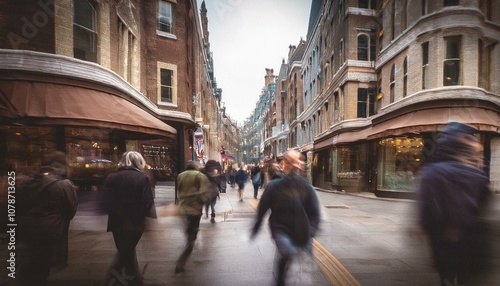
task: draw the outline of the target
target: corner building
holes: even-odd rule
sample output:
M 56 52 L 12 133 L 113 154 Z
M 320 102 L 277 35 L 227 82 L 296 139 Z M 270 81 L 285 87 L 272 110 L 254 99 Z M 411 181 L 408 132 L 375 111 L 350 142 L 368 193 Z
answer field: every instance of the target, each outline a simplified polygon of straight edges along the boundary
M 412 196 L 416 178 L 420 167 L 433 152 L 437 133 L 448 121 L 459 121 L 478 128 L 486 170 L 496 191 L 500 189 L 500 1 L 394 1 L 328 0 L 313 1 L 306 49 L 302 62 L 303 99 L 304 109 L 298 114 L 293 138 L 289 138 L 289 148 L 299 149 L 307 156 L 310 169 L 309 175 L 314 185 L 321 188 L 343 190 L 348 192 L 371 191 L 380 196 Z
M 158 180 L 173 180 L 176 174 L 184 169 L 184 163 L 193 158 L 193 134 L 196 129 L 196 100 L 201 101 L 202 87 L 213 85 L 205 79 L 208 56 L 204 46 L 199 13 L 196 0 L 166 0 L 144 1 L 128 0 L 112 1 L 76 0 L 9 0 L 0 2 L 0 45 L 0 152 L 3 190 L 7 190 L 4 175 L 13 170 L 20 177 L 39 168 L 43 154 L 57 149 L 67 153 L 69 178 L 77 184 L 80 190 L 96 190 L 110 172 L 114 172 L 122 153 L 131 150 L 141 152 Z

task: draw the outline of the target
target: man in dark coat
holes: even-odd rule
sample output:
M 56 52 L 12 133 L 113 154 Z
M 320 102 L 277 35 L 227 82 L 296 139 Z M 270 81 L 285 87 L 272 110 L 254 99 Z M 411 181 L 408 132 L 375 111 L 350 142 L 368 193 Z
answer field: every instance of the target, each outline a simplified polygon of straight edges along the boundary
M 310 183 L 306 180 L 302 174 L 304 170 L 304 163 L 301 159 L 301 154 L 296 151 L 288 151 L 285 155 L 282 161 L 285 175 L 269 182 L 262 195 L 258 208 L 257 218 L 252 231 L 251 238 L 255 237 L 259 230 L 264 216 L 269 209 L 272 211 L 269 217 L 269 226 L 278 251 L 280 255 L 279 261 L 277 265 L 277 285 L 285 285 L 285 281 L 287 268 L 292 258 L 301 249 L 305 250 L 310 255 L 312 251 L 312 239 L 316 234 L 318 230 L 320 221 L 320 214 L 319 203 L 317 195 Z
M 479 154 L 481 146 L 476 136 L 477 130 L 473 127 L 456 122 L 452 122 L 447 125 L 436 143 L 436 150 L 429 163 L 423 168 L 418 186 L 419 206 L 421 224 L 429 236 L 436 266 L 440 274 L 442 285 L 466 285 L 468 279 L 472 277 L 474 264 L 471 256 L 477 251 L 478 244 L 474 242 L 476 223 L 476 217 L 489 194 L 489 180 L 486 174 L 482 169 L 482 158 Z
M 78 203 L 75 187 L 71 181 L 66 178 L 66 155 L 62 152 L 54 152 L 45 156 L 39 171 L 20 191 L 18 196 L 19 206 L 19 224 L 20 241 L 24 242 L 26 246 L 25 252 L 22 256 L 20 272 L 21 281 L 22 285 L 46 285 L 51 265 L 51 259 L 55 252 L 67 239 L 69 224 L 76 212 Z
M 105 191 L 107 194 L 109 202 L 109 209 L 107 230 L 112 232 L 117 250 L 117 256 L 111 266 L 106 278 L 106 285 L 114 285 L 119 283 L 117 276 L 122 274 L 128 285 L 143 285 L 142 275 L 139 269 L 135 248 L 145 230 L 146 224 L 146 217 L 156 218 L 156 214 L 152 190 L 149 178 L 144 170 L 146 162 L 140 153 L 133 151 L 124 153 L 119 164 L 119 171 L 108 176 L 105 182 Z

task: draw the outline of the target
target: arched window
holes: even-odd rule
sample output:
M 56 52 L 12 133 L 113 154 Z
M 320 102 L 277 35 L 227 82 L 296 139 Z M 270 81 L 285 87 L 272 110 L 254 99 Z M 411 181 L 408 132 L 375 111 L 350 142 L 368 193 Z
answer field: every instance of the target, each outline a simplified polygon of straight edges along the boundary
M 97 41 L 96 18 L 96 11 L 92 4 L 86 0 L 74 0 L 74 4 L 73 30 L 73 47 L 74 57 L 78 59 L 94 62 L 97 62 Z
M 365 61 L 369 60 L 368 55 L 369 39 L 367 35 L 362 34 L 358 36 L 358 60 Z

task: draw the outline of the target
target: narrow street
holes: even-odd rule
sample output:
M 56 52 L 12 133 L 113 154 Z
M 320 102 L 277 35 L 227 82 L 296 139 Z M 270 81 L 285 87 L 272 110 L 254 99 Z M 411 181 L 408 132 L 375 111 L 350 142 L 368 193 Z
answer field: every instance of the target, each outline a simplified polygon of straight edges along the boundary
M 318 191 L 323 211 L 322 229 L 314 243 L 313 258 L 300 254 L 291 266 L 288 285 L 367 285 L 371 286 L 404 285 L 440 285 L 438 275 L 434 269 L 426 239 L 415 223 L 415 201 L 377 198 L 371 193 L 360 193 L 356 195 Z M 185 243 L 181 219 L 176 213 L 174 202 L 174 189 L 172 185 L 160 183 L 156 190 L 156 204 L 158 219 L 153 221 L 139 242 L 137 249 L 139 264 L 144 277 L 145 285 L 228 285 L 273 285 L 273 270 L 275 255 L 275 248 L 266 223 L 254 241 L 249 240 L 250 229 L 252 225 L 258 200 L 254 200 L 252 186 L 247 182 L 244 202 L 239 202 L 236 189 L 229 188 L 216 205 L 216 223 L 212 224 L 207 218 L 202 218 L 200 230 L 194 251 L 186 266 L 186 273 L 174 274 L 175 262 Z M 115 248 L 111 233 L 106 232 L 107 217 L 95 201 L 80 201 L 79 211 L 71 223 L 69 235 L 69 255 L 68 266 L 52 268 L 49 285 L 102 285 L 103 278 L 115 255 Z M 0 280 L 0 285 L 12 285 L 12 281 L 4 276 Z M 3 240 L 1 250 L 3 256 L 7 248 Z M 489 283 L 493 281 L 499 281 L 494 277 L 487 277 Z

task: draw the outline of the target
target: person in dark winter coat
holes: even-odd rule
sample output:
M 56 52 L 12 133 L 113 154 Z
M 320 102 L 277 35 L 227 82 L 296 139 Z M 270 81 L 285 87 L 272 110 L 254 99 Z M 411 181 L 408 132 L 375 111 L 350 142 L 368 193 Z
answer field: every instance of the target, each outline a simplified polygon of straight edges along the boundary
M 211 222 L 214 223 L 215 221 L 215 207 L 217 199 L 221 197 L 219 195 L 221 187 L 221 181 L 222 183 L 221 176 L 222 166 L 217 161 L 213 160 L 208 160 L 204 167 L 200 171 L 206 175 L 209 180 L 211 184 L 209 191 L 212 194 L 209 202 L 205 204 L 205 212 L 208 219 L 209 208 L 211 208 Z
M 62 152 L 56 151 L 45 156 L 39 171 L 19 192 L 18 198 L 19 236 L 20 243 L 26 246 L 25 253 L 21 255 L 20 280 L 22 285 L 46 285 L 50 273 L 51 259 L 54 253 L 67 239 L 70 220 L 74 217 L 78 205 L 76 189 L 72 182 L 66 178 L 66 155 Z
M 257 163 L 256 165 L 252 167 L 251 172 L 251 179 L 254 190 L 254 199 L 257 199 L 258 194 L 258 190 L 261 186 L 262 184 L 261 169 Z
M 236 183 L 238 186 L 238 190 L 239 200 L 242 201 L 243 201 L 244 192 L 244 188 L 245 184 L 248 179 L 248 174 L 245 169 L 244 166 L 244 162 L 240 163 L 239 169 L 236 171 L 235 178 Z
M 318 198 L 316 192 L 308 181 L 303 177 L 304 167 L 304 163 L 301 159 L 301 154 L 296 151 L 288 151 L 285 155 L 282 161 L 283 170 L 286 175 L 270 181 L 262 194 L 258 208 L 256 221 L 252 229 L 251 236 L 251 240 L 255 237 L 259 231 L 261 224 L 266 213 L 270 208 L 271 212 L 269 219 L 269 226 L 280 257 L 277 266 L 277 285 L 285 285 L 286 272 L 291 259 L 297 254 L 300 249 L 305 250 L 310 256 L 312 253 L 312 239 L 316 234 L 319 228 L 320 220 L 320 211 Z
M 126 276 L 128 285 L 143 285 L 142 276 L 138 266 L 135 248 L 145 230 L 146 224 L 146 217 L 156 218 L 156 214 L 152 190 L 149 177 L 144 171 L 145 161 L 140 153 L 133 151 L 124 153 L 118 165 L 119 169 L 117 173 L 109 174 L 105 182 L 104 188 L 107 193 L 109 203 L 109 207 L 107 231 L 112 232 L 117 250 L 117 256 L 111 267 L 106 279 L 107 285 L 112 285 L 116 273 Z
M 420 221 L 423 228 L 429 236 L 431 246 L 434 256 L 435 265 L 440 274 L 442 285 L 467 285 L 468 280 L 472 277 L 474 264 L 471 258 L 479 245 L 474 242 L 474 236 L 476 224 L 475 219 L 489 195 L 489 180 L 482 168 L 483 159 L 479 155 L 481 146 L 476 136 L 477 130 L 473 127 L 456 122 L 452 122 L 446 126 L 436 144 L 436 150 L 430 161 L 422 170 L 417 189 L 419 204 Z

